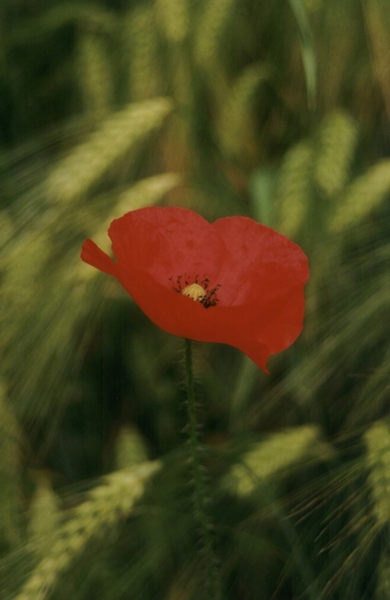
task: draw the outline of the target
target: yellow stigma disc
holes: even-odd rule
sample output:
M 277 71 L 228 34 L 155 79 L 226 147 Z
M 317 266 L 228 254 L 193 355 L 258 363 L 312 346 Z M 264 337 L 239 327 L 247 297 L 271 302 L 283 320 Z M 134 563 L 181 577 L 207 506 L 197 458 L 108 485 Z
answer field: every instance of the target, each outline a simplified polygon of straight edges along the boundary
M 205 298 L 206 294 L 206 292 L 202 286 L 196 283 L 193 283 L 189 285 L 182 289 L 181 293 L 186 296 L 190 297 L 191 299 L 195 301 L 200 302 Z

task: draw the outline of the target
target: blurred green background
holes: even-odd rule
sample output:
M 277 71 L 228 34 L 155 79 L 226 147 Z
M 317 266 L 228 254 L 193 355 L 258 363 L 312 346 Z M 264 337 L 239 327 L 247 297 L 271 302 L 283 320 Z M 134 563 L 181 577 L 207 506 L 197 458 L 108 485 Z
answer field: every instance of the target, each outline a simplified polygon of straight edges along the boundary
M 235 349 L 211 344 L 196 345 L 197 395 L 203 420 L 204 462 L 209 474 L 209 512 L 224 600 L 384 600 L 390 597 L 390 425 L 388 406 L 390 395 L 390 207 L 390 3 L 386 0 L 144 0 L 44 1 L 2 0 L 0 7 L 1 380 L 0 385 L 0 597 L 6 599 L 206 600 L 203 550 L 192 505 L 184 427 L 186 422 L 182 341 L 160 331 L 136 307 L 118 284 L 79 260 L 81 242 L 89 236 L 108 249 L 106 230 L 111 220 L 132 209 L 155 204 L 189 206 L 209 219 L 234 214 L 248 215 L 290 236 L 304 248 L 312 264 L 304 332 L 291 348 L 270 360 L 271 376 L 266 376 Z

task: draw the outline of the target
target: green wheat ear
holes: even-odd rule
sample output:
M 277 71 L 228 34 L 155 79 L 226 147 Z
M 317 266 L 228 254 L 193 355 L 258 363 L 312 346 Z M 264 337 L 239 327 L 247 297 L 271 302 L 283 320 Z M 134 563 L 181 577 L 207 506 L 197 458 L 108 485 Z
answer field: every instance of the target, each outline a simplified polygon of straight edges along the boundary
M 57 531 L 62 520 L 59 498 L 52 489 L 50 482 L 46 474 L 42 473 L 38 473 L 37 477 L 37 486 L 29 507 L 29 521 L 28 525 L 29 537 L 32 542 L 34 550 L 38 556 L 43 557 L 49 551 L 52 544 L 55 539 Z
M 96 121 L 106 116 L 112 103 L 113 94 L 112 67 L 109 60 L 102 36 L 94 31 L 86 31 L 82 30 L 79 34 L 79 41 L 76 56 L 78 81 L 80 85 L 85 108 L 87 113 Z
M 289 150 L 282 163 L 277 180 L 275 203 L 277 210 L 277 226 L 279 230 L 289 236 L 294 237 L 301 225 L 305 217 L 307 208 L 312 195 L 312 185 L 311 181 L 312 175 L 313 153 L 312 145 L 307 141 L 302 141 Z
M 147 461 L 148 458 L 145 443 L 140 433 L 135 429 L 128 427 L 126 427 L 121 429 L 116 440 L 115 447 L 115 465 L 117 469 L 124 469 Z
M 221 119 L 218 127 L 220 144 L 223 151 L 228 155 L 238 156 L 244 150 L 244 144 L 247 144 L 247 138 L 250 131 L 252 109 L 258 95 L 258 89 L 261 84 L 269 79 L 269 69 L 264 64 L 256 63 L 246 67 L 233 85 L 222 108 Z
M 142 496 L 148 481 L 160 467 L 160 463 L 157 461 L 140 464 L 131 468 L 113 473 L 105 478 L 105 483 L 97 487 L 90 492 L 88 500 L 75 509 L 71 518 L 61 527 L 56 531 L 51 544 L 25 583 L 21 591 L 14 600 L 44 600 L 52 590 L 59 576 L 66 570 L 92 537 L 104 531 L 106 526 L 111 526 L 129 515 L 138 499 Z
M 349 177 L 350 166 L 353 158 L 357 140 L 357 128 L 353 119 L 347 114 L 340 111 L 336 111 L 325 118 L 318 135 L 316 148 L 317 158 L 314 169 L 314 178 L 319 189 L 328 196 L 332 196 L 340 192 L 344 187 Z
M 79 199 L 107 170 L 117 160 L 140 142 L 145 140 L 152 132 L 160 127 L 163 121 L 172 109 L 171 101 L 166 98 L 157 98 L 155 99 L 128 105 L 123 109 L 109 116 L 93 134 L 84 142 L 78 146 L 54 168 L 47 181 L 47 194 L 50 201 L 54 203 L 58 202 L 65 203 Z
M 195 58 L 200 67 L 208 72 L 211 71 L 215 72 L 215 67 L 219 65 L 220 59 L 219 55 L 222 39 L 229 19 L 234 12 L 235 0 L 209 0 L 206 4 L 197 29 L 195 37 Z
M 120 215 L 128 210 L 132 210 L 156 204 L 169 192 L 177 187 L 182 183 L 182 175 L 174 173 L 164 173 L 140 180 L 130 187 L 121 192 L 117 200 L 115 211 Z
M 380 205 L 390 192 L 390 160 L 386 159 L 379 162 L 353 181 L 346 190 L 338 206 L 329 222 L 329 227 L 332 232 L 341 232 L 351 226 L 357 225 L 370 215 L 373 210 Z
M 268 439 L 253 446 L 251 450 L 244 454 L 239 464 L 234 465 L 226 480 L 226 486 L 240 496 L 245 496 L 251 493 L 257 486 L 261 480 L 267 480 L 302 461 L 306 463 L 313 460 L 321 460 L 330 456 L 331 450 L 321 439 L 320 431 L 316 426 L 306 425 L 271 435 Z
M 277 179 L 275 203 L 278 215 L 278 228 L 287 235 L 294 237 L 306 219 L 310 203 L 314 201 L 316 190 L 328 197 L 338 196 L 339 202 L 331 219 L 333 223 L 345 218 L 345 214 L 350 212 L 350 208 L 346 208 L 340 195 L 349 177 L 350 167 L 357 141 L 357 130 L 354 120 L 348 115 L 340 111 L 335 111 L 324 120 L 317 134 L 308 141 L 303 141 L 294 146 L 286 155 L 281 165 Z M 353 204 L 348 200 L 348 205 Z
M 364 436 L 367 448 L 366 460 L 369 471 L 368 479 L 370 484 L 372 494 L 373 504 L 372 509 L 379 525 L 384 525 L 390 523 L 390 431 L 387 425 L 383 422 L 379 421 L 370 427 Z
M 127 72 L 128 89 L 129 97 L 134 101 L 138 101 L 158 95 L 162 89 L 159 65 L 159 53 L 157 41 L 154 9 L 151 6 L 141 5 L 128 12 L 124 20 L 122 33 L 123 39 L 123 53 L 128 73 Z
M 156 0 L 155 4 L 157 20 L 161 23 L 163 32 L 168 41 L 175 44 L 178 43 L 182 43 L 188 35 L 190 25 L 189 4 L 189 0 Z

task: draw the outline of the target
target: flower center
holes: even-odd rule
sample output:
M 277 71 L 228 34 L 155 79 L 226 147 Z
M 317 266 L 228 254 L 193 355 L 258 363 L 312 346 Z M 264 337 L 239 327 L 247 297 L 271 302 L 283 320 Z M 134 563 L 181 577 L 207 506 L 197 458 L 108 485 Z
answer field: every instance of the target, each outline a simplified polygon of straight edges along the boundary
M 189 297 L 193 300 L 198 302 L 202 302 L 205 298 L 207 296 L 207 292 L 206 291 L 202 286 L 197 283 L 193 283 L 189 285 L 188 285 L 181 290 L 182 294 Z
M 205 308 L 213 307 L 217 305 L 219 301 L 217 293 L 222 284 L 218 284 L 211 288 L 209 277 L 204 276 L 202 280 L 198 275 L 193 276 L 186 274 L 181 274 L 175 277 L 172 276 L 168 278 L 172 285 L 172 289 L 176 292 L 186 296 L 199 303 Z

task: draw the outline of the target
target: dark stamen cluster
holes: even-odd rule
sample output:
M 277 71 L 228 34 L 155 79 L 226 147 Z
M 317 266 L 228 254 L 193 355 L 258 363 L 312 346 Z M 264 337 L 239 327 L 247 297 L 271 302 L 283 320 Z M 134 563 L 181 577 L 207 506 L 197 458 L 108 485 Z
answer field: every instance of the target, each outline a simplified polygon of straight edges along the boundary
M 173 282 L 173 289 L 178 293 L 182 293 L 183 289 L 188 286 L 195 283 L 201 286 L 205 290 L 206 294 L 199 302 L 206 308 L 217 305 L 218 299 L 217 292 L 221 286 L 221 284 L 217 284 L 217 285 L 211 288 L 209 278 L 204 276 L 202 280 L 197 274 L 194 278 L 184 274 L 184 276 L 182 275 L 177 276 L 175 281 L 174 277 L 169 277 L 169 281 Z

